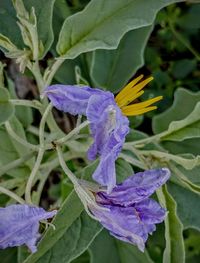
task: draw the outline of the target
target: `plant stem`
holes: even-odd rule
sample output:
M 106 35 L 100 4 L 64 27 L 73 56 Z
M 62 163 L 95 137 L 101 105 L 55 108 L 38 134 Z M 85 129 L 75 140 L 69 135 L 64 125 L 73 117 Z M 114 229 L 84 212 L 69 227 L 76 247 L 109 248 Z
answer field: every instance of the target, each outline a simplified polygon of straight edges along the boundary
M 34 152 L 30 152 L 30 153 L 25 155 L 18 159 L 11 162 L 0 168 L 0 176 L 4 174 L 10 170 L 11 170 L 22 164 L 23 164 L 28 160 L 32 158 L 35 154 Z
M 39 169 L 41 162 L 43 158 L 44 153 L 44 149 L 42 148 L 40 148 L 38 154 L 35 164 L 31 173 L 29 177 L 26 185 L 25 194 L 25 199 L 27 203 L 32 204 L 31 195 L 31 189 L 34 182 L 35 177 Z
M 39 150 L 39 146 L 32 144 L 23 139 L 16 134 L 12 128 L 9 122 L 10 121 L 6 121 L 5 126 L 8 133 L 11 137 L 21 144 L 28 148 L 32 150 L 37 151 Z
M 22 106 L 31 107 L 35 108 L 39 110 L 42 110 L 42 105 L 39 101 L 35 100 L 31 101 L 29 100 L 17 99 L 11 99 L 10 101 L 13 105 L 18 106 Z
M 25 201 L 20 197 L 13 192 L 1 186 L 0 187 L 0 192 L 10 197 L 15 200 L 19 203 L 21 204 L 25 204 Z
M 31 189 L 38 171 L 43 158 L 44 152 L 45 152 L 44 137 L 44 133 L 45 123 L 49 113 L 51 110 L 53 105 L 49 104 L 45 111 L 45 112 L 41 120 L 39 130 L 39 135 L 40 145 L 38 154 L 37 159 L 34 166 L 27 183 L 25 191 L 25 198 L 26 202 L 32 204 L 31 195 Z
M 76 177 L 67 166 L 64 160 L 62 152 L 59 146 L 57 146 L 57 152 L 60 164 L 63 170 L 69 178 L 74 185 L 76 186 L 80 185 L 78 183 L 78 179 Z
M 50 71 L 48 73 L 46 79 L 44 76 L 45 82 L 45 86 L 49 86 L 50 85 L 55 74 L 59 68 L 65 60 L 63 59 L 61 59 L 57 58 L 54 63 L 51 67 Z
M 61 145 L 64 143 L 79 132 L 80 130 L 87 126 L 88 126 L 89 122 L 90 121 L 86 121 L 84 122 L 78 126 L 65 136 L 64 137 L 59 139 L 56 141 L 55 142 L 56 144 Z

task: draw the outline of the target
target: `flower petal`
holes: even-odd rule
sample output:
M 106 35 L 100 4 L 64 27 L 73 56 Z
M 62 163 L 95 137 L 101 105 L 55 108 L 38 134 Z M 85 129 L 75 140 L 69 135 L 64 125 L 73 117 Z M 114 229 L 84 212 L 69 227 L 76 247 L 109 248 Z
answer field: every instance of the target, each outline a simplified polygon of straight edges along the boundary
M 73 115 L 82 114 L 82 115 L 86 115 L 86 111 L 88 104 L 89 98 L 94 94 L 100 94 L 102 91 L 85 86 L 83 87 L 76 86 L 70 85 L 66 85 L 56 84 L 58 85 L 53 85 L 48 87 L 44 90 L 43 95 L 46 95 L 54 106 L 58 109 L 62 111 L 67 112 Z
M 33 253 L 37 250 L 36 247 L 36 242 L 40 235 L 38 231 L 39 227 L 39 221 L 53 217 L 57 211 L 46 212 L 43 208 L 33 206 L 25 205 L 11 205 L 4 208 L 0 208 L 0 248 L 3 249 L 9 247 L 18 246 L 26 244 Z
M 150 170 L 138 173 L 132 176 L 131 176 L 122 183 L 117 185 L 109 195 L 103 192 L 99 192 L 98 195 L 98 202 L 104 204 L 108 203 L 111 204 L 116 204 L 124 206 L 128 206 L 137 202 L 140 202 L 148 197 L 155 192 L 155 190 L 165 183 L 169 178 L 170 176 L 170 171 L 166 168 L 161 168 L 163 169 L 158 169 Z
M 143 230 L 143 224 L 140 224 L 140 222 L 136 214 L 134 214 L 134 208 L 132 207 L 125 207 L 109 206 L 103 206 L 109 210 L 106 210 L 90 208 L 91 211 L 104 227 L 110 231 L 110 234 L 123 241 L 137 245 L 140 250 L 144 252 L 145 242 L 147 239 L 148 235 Z
M 94 159 L 98 153 L 100 156 L 100 162 L 98 167 L 93 175 L 93 179 L 97 181 L 100 184 L 108 187 L 108 193 L 110 193 L 116 183 L 115 166 L 115 161 L 119 154 L 125 140 L 125 137 L 129 130 L 129 123 L 127 118 L 122 115 L 121 111 L 116 104 L 114 100 L 113 94 L 109 92 L 105 92 L 103 96 L 96 95 L 92 96 L 89 102 L 86 114 L 91 124 L 91 130 L 94 141 L 88 152 L 88 158 L 92 160 Z

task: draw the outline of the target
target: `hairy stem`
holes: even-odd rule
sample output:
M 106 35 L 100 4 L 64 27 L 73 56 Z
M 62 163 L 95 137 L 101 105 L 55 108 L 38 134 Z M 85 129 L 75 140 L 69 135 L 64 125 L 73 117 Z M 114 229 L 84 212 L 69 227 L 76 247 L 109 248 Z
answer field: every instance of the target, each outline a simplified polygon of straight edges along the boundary
M 25 198 L 26 202 L 30 203 L 30 204 L 32 203 L 31 196 L 31 189 L 38 171 L 43 158 L 44 153 L 45 149 L 44 135 L 44 131 L 46 120 L 50 111 L 51 111 L 52 107 L 52 106 L 50 103 L 46 109 L 41 121 L 39 131 L 39 135 L 40 145 L 38 154 L 36 162 L 31 173 L 26 186 L 25 193 Z
M 13 161 L 5 165 L 0 168 L 0 176 L 4 174 L 10 170 L 11 170 L 17 167 L 22 164 L 23 164 L 28 160 L 32 158 L 35 154 L 35 152 L 30 152 L 30 153 L 25 155 L 20 158 Z
M 75 135 L 77 135 L 80 130 L 87 126 L 88 126 L 89 122 L 90 121 L 86 121 L 84 122 L 78 126 L 65 136 L 64 137 L 57 140 L 56 141 L 55 143 L 59 145 L 61 145 L 67 141 L 68 140 Z
M 39 147 L 39 146 L 32 144 L 23 139 L 16 134 L 12 128 L 9 122 L 10 121 L 6 121 L 5 126 L 8 133 L 11 137 L 21 144 L 30 149 L 36 151 L 38 151 Z
M 20 197 L 13 192 L 1 186 L 0 187 L 0 192 L 10 197 L 15 200 L 19 203 L 21 204 L 25 204 L 25 201 Z

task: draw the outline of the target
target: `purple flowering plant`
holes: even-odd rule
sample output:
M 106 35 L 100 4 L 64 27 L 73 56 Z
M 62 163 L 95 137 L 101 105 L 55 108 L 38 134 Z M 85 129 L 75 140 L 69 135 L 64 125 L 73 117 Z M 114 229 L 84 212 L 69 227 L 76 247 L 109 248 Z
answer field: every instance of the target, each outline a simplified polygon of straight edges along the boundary
M 200 229 L 197 212 L 200 188 L 198 177 L 199 156 L 197 152 L 200 110 L 198 94 L 179 89 L 175 95 L 174 103 L 170 109 L 160 114 L 170 103 L 166 96 L 170 88 L 161 86 L 168 83 L 168 73 L 148 65 L 161 60 L 154 56 L 147 62 L 147 66 L 138 71 L 143 62 L 143 52 L 149 38 L 157 12 L 173 1 L 93 0 L 89 1 L 46 1 L 2 0 L 0 11 L 2 21 L 0 29 L 0 45 L 2 61 L 0 65 L 0 190 L 0 262 L 8 255 L 9 260 L 22 263 L 49 262 L 95 262 L 96 257 L 105 256 L 105 262 L 144 262 L 172 262 L 185 262 L 185 254 L 183 230 L 191 226 L 196 229 Z M 163 22 L 157 21 L 161 28 L 173 22 L 169 19 Z M 146 78 L 140 74 L 141 70 L 147 75 L 155 75 L 155 83 L 152 76 Z M 195 203 L 194 216 L 191 212 L 190 202 Z M 182 103 L 187 96 L 189 103 L 182 108 Z M 193 237 L 185 242 L 186 249 Z M 164 75 L 162 82 L 158 84 L 158 79 Z M 189 46 L 191 53 L 199 55 Z M 179 80 L 173 79 L 176 87 Z M 147 50 L 148 56 L 151 51 L 151 47 Z

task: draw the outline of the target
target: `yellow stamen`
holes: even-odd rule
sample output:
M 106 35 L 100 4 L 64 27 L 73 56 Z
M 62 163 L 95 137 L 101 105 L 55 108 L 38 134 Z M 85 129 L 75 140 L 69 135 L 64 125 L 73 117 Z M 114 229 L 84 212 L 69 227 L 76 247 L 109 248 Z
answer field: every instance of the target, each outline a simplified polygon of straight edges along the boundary
M 146 107 L 151 105 L 152 104 L 161 100 L 162 98 L 163 100 L 163 96 L 160 96 L 153 98 L 143 102 L 136 103 L 132 105 L 122 107 L 122 109 L 121 107 L 122 111 L 130 111 L 139 110 L 143 108 L 147 108 Z
M 132 86 L 132 88 L 127 89 L 125 93 L 124 91 L 124 95 L 120 97 L 120 100 L 118 97 L 117 103 L 120 108 L 127 105 L 137 98 L 138 96 L 139 98 L 138 94 L 140 90 L 141 91 L 153 78 L 154 77 L 150 77 L 148 78 L 134 86 Z
M 153 110 L 157 109 L 157 106 L 153 106 L 149 107 L 137 110 L 136 109 L 131 111 L 126 110 L 122 109 L 122 113 L 127 116 L 133 116 L 140 115 Z
M 131 92 L 131 90 L 133 87 L 134 86 L 145 76 L 143 75 L 142 75 L 138 76 L 138 77 L 134 79 L 123 88 L 115 98 L 115 100 L 118 104 L 118 100 L 119 102 L 123 97 L 125 95 L 130 92 Z

